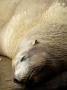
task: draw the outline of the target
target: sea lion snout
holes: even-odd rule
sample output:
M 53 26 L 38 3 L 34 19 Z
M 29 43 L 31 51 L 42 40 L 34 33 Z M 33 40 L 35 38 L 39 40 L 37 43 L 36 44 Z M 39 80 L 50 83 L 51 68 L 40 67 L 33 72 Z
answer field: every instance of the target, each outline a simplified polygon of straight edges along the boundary
M 40 46 L 39 48 L 35 47 L 32 48 L 32 49 L 26 52 L 22 53 L 18 55 L 17 56 L 16 60 L 13 61 L 16 61 L 14 65 L 14 79 L 15 77 L 14 81 L 16 81 L 18 83 L 23 83 L 30 82 L 34 83 L 38 82 L 39 79 L 40 81 L 40 73 L 42 72 L 40 72 L 42 68 L 43 66 L 44 68 L 44 62 L 45 64 L 44 56 L 45 58 L 46 54 L 43 50 L 41 50 Z

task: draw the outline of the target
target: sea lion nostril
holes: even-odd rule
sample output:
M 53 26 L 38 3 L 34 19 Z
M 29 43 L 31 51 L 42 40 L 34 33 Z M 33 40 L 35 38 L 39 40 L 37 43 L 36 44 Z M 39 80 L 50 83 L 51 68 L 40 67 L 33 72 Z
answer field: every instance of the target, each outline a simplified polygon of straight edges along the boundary
M 19 81 L 15 78 L 12 80 L 16 83 L 19 83 Z
M 27 83 L 27 80 L 25 79 L 20 80 L 20 81 L 15 78 L 13 80 L 14 82 L 19 84 L 23 84 Z

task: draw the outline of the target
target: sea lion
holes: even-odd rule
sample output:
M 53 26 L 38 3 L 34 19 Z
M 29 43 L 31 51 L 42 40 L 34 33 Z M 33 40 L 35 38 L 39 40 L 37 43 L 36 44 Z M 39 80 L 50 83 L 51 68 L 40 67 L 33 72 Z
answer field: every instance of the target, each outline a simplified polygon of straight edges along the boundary
M 20 82 L 24 82 L 31 81 L 36 83 L 44 78 L 45 78 L 46 81 L 46 77 L 49 78 L 51 72 L 52 74 L 54 73 L 55 75 L 65 70 L 67 70 L 67 10 L 66 1 L 60 0 L 32 0 L 22 0 L 16 8 L 16 9 L 13 16 L 12 17 L 8 22 L 0 31 L 0 51 L 1 55 L 4 55 L 12 59 L 12 64 L 14 75 L 15 81 Z

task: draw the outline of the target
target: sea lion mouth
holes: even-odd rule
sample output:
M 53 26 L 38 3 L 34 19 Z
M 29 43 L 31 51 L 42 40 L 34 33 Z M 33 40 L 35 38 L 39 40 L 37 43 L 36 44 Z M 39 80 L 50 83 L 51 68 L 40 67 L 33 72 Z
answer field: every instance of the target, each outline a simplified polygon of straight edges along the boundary
M 20 81 L 15 78 L 14 77 L 14 81 L 13 79 L 14 83 L 16 83 L 23 86 L 23 85 L 28 86 L 33 85 L 34 81 L 35 80 L 29 77 L 27 79 L 23 79 Z
M 29 71 L 27 77 L 24 78 L 20 80 L 18 80 L 15 78 L 14 77 L 14 82 L 21 85 L 26 85 L 27 86 L 32 85 L 30 86 L 37 84 L 38 83 L 40 79 L 39 80 L 40 76 L 39 75 L 41 71 L 41 66 L 37 66 L 39 67 L 36 67 L 31 70 L 30 69 L 30 73 Z

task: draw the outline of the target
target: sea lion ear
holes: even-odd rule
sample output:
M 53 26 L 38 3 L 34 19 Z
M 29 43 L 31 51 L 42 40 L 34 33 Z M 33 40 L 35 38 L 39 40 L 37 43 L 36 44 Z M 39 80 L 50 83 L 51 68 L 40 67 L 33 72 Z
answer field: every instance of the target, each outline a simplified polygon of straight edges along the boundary
M 39 44 L 39 41 L 38 40 L 34 40 L 32 44 L 35 45 Z

